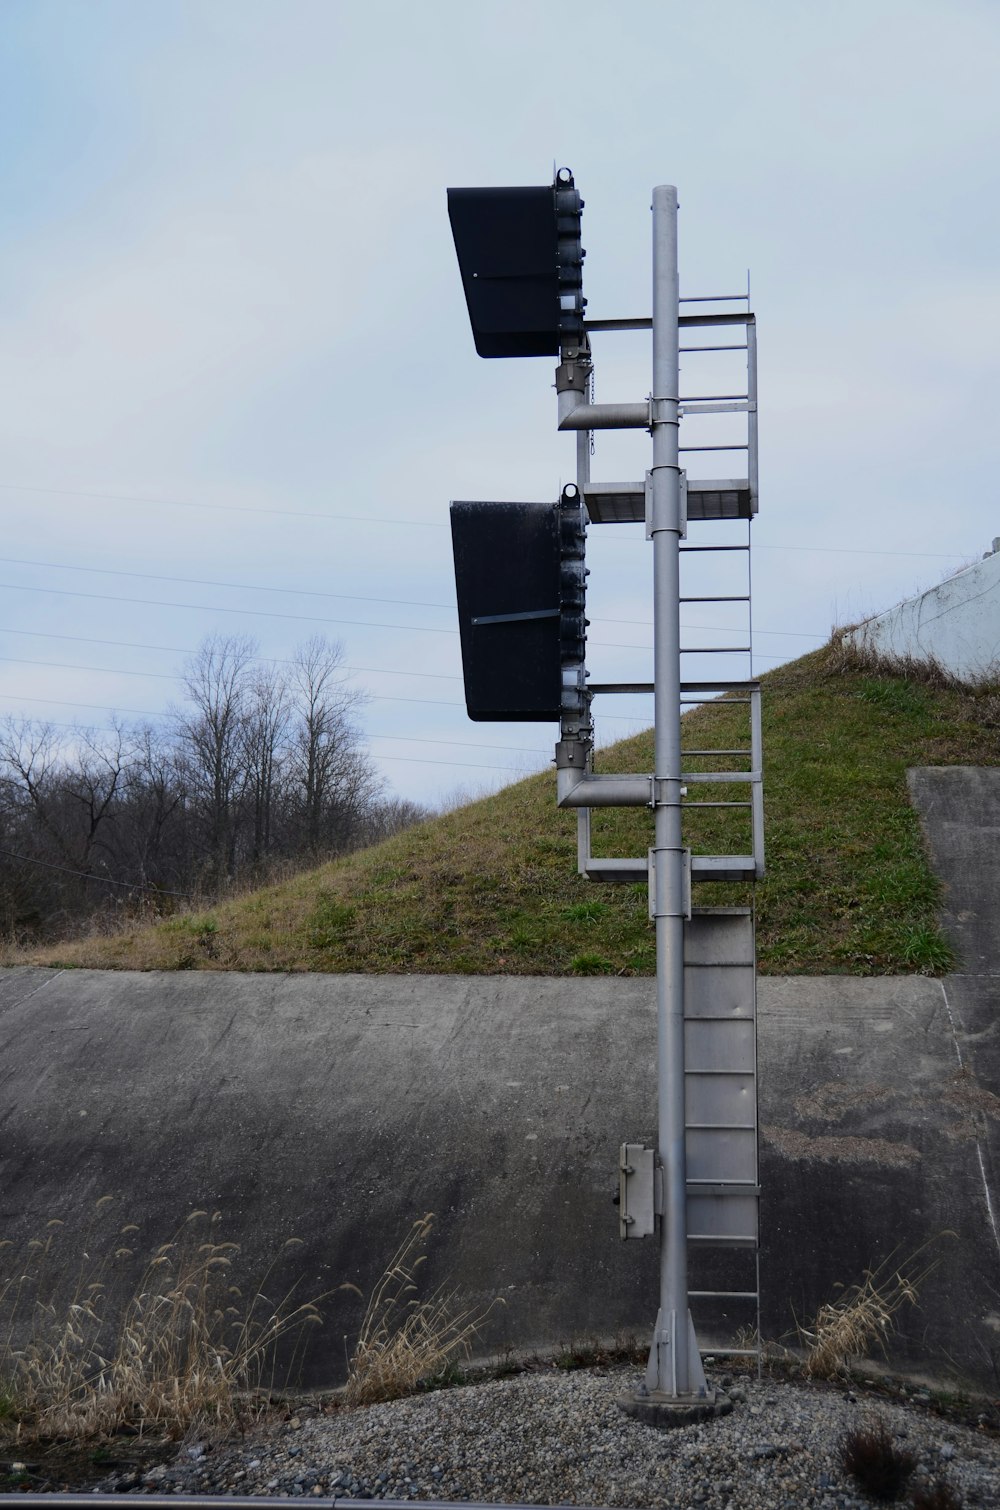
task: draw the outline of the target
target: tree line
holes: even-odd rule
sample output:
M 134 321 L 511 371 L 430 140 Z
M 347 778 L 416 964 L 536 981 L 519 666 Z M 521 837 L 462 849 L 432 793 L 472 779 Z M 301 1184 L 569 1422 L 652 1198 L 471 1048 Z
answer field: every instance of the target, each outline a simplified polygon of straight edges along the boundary
M 342 678 L 342 646 L 319 636 L 300 645 L 289 663 L 264 662 L 250 637 L 212 635 L 183 668 L 184 697 L 160 727 L 113 720 L 110 729 L 60 729 L 48 723 L 7 716 L 0 725 L 0 930 L 9 938 L 58 936 L 103 914 L 159 913 L 268 879 L 292 866 L 311 865 L 376 841 L 426 816 L 418 805 L 388 796 L 366 750 L 354 716 L 366 697 Z

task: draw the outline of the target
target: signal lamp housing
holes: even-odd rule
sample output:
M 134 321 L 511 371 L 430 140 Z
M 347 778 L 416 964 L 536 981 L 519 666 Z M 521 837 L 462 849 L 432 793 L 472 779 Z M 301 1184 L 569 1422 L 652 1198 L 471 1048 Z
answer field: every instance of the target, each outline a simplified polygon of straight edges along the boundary
M 449 188 L 447 192 L 449 214 L 476 350 L 481 357 L 559 356 L 561 347 L 583 343 L 585 300 L 582 293 L 581 213 L 584 206 L 569 169 L 561 168 L 551 187 Z
M 578 489 L 571 484 L 556 503 L 456 501 L 450 504 L 460 633 L 468 717 L 475 721 L 558 721 L 564 714 L 580 712 L 583 702 L 586 620 L 585 616 L 584 511 Z

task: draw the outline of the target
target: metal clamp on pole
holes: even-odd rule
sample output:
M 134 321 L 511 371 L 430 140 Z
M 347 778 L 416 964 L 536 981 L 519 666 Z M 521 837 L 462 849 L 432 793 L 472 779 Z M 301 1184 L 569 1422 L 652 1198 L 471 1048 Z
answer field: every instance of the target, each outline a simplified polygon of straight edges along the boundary
M 678 468 L 678 515 L 679 521 L 678 532 L 681 539 L 687 539 L 688 509 L 688 482 L 686 469 Z M 647 541 L 651 541 L 654 533 L 654 492 L 652 471 L 647 471 L 645 476 L 644 499 L 645 537 Z M 655 526 L 656 531 L 672 527 L 658 522 Z
M 676 849 L 664 847 L 663 849 L 651 848 L 648 852 L 648 869 L 649 879 L 648 888 L 649 917 L 652 922 L 658 917 L 680 917 L 689 920 L 692 914 L 692 875 L 691 852 L 689 848 Z M 670 856 L 680 855 L 681 878 L 679 887 L 673 886 L 662 888 L 657 885 L 657 855 L 663 856 L 661 864 L 668 866 Z M 672 896 L 676 899 L 673 907 L 667 899 Z M 658 899 L 664 897 L 663 906 L 659 905 Z
M 679 402 L 678 397 L 656 397 L 651 394 L 646 399 L 648 414 L 647 429 L 652 437 L 656 425 L 664 423 L 677 424 L 680 412 L 677 406 Z
M 555 759 L 558 770 L 575 770 L 582 771 L 586 770 L 590 748 L 589 740 L 565 738 L 557 742 L 555 749 Z
M 648 474 L 647 538 L 652 538 L 655 534 L 666 531 L 674 532 L 680 536 L 685 533 L 681 504 L 682 480 L 686 485 L 686 471 L 678 465 L 660 463 L 653 466 Z M 670 485 L 671 479 L 659 474 L 676 474 L 676 485 Z

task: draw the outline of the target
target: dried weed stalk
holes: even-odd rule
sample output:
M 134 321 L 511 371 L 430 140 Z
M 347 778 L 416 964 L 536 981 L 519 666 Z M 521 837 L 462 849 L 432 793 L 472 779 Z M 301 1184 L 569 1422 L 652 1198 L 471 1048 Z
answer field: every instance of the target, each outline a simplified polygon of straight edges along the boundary
M 133 1257 L 134 1226 L 121 1227 L 116 1248 L 100 1257 L 92 1232 L 85 1235 L 69 1299 L 61 1299 L 48 1271 L 57 1267 L 56 1243 L 61 1223 L 50 1223 L 46 1239 L 32 1241 L 13 1274 L 0 1281 L 0 1315 L 6 1318 L 5 1335 L 0 1334 L 0 1380 L 22 1434 L 91 1437 L 129 1426 L 180 1432 L 196 1421 L 232 1422 L 243 1394 L 273 1383 L 277 1342 L 295 1333 L 290 1369 L 306 1329 L 322 1321 L 315 1302 L 295 1303 L 293 1289 L 275 1303 L 268 1296 L 275 1265 L 247 1298 L 232 1280 L 238 1246 L 218 1240 L 219 1213 L 193 1212 L 172 1241 L 158 1248 L 134 1291 L 123 1302 L 117 1290 L 115 1267 Z
M 411 1394 L 418 1386 L 444 1373 L 458 1356 L 469 1357 L 471 1345 L 493 1304 L 480 1311 L 460 1303 L 455 1291 L 439 1288 L 423 1301 L 416 1296 L 416 1275 L 426 1258 L 425 1247 L 433 1225 L 433 1213 L 416 1220 L 370 1297 L 350 1364 L 344 1403 L 359 1406 Z
M 875 1345 L 884 1351 L 895 1326 L 895 1317 L 903 1304 L 917 1305 L 919 1286 L 936 1265 L 936 1261 L 920 1269 L 918 1261 L 927 1244 L 896 1268 L 891 1265 L 892 1255 L 880 1266 L 866 1273 L 863 1282 L 848 1288 L 838 1300 L 821 1306 L 812 1327 L 797 1326 L 800 1343 L 806 1351 L 804 1370 L 808 1377 L 831 1378 L 846 1371 L 852 1358 L 866 1357 Z

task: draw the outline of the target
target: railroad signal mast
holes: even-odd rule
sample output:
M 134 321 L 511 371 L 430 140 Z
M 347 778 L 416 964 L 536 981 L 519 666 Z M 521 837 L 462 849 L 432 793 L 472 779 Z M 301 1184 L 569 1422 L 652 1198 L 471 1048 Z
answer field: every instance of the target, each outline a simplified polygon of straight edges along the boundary
M 707 1384 L 689 1305 L 695 1298 L 729 1314 L 746 1300 L 759 1307 L 755 972 L 752 910 L 692 907 L 693 882 L 752 882 L 764 874 L 760 692 L 751 676 L 735 682 L 684 680 L 683 656 L 721 649 L 749 654 L 749 523 L 757 509 L 756 345 L 754 316 L 747 311 L 681 314 L 678 277 L 676 189 L 653 189 L 652 317 L 594 321 L 585 317 L 580 195 L 565 167 L 549 187 L 449 189 L 449 213 L 477 352 L 484 357 L 555 356 L 559 430 L 576 433 L 577 480 L 553 503 L 453 502 L 451 514 L 467 708 L 471 719 L 558 721 L 557 802 L 578 811 L 578 869 L 594 881 L 648 881 L 650 917 L 655 927 L 658 1064 L 657 1148 L 625 1143 L 619 1154 L 619 1221 L 624 1239 L 660 1234 L 659 1305 L 644 1383 L 620 1402 L 626 1412 L 663 1426 L 723 1413 L 730 1402 Z M 642 523 L 653 554 L 653 682 L 589 684 L 585 664 L 585 545 L 587 524 Z M 648 692 L 654 700 L 654 771 L 639 776 L 594 771 L 593 696 Z M 652 387 L 644 401 L 591 404 L 592 333 L 631 329 L 652 331 Z M 680 395 L 680 340 L 689 329 L 724 333 L 727 326 L 745 339 L 682 348 L 691 352 L 746 351 L 745 392 Z M 651 465 L 638 483 L 599 483 L 590 479 L 591 435 L 596 429 L 643 429 L 652 439 Z M 693 751 L 682 744 L 682 706 L 723 694 L 746 711 L 746 738 L 738 748 Z M 591 853 L 591 810 L 616 806 L 652 809 L 654 843 L 642 858 L 598 858 Z M 747 645 L 703 648 L 682 644 L 682 603 L 745 604 Z M 683 554 L 714 549 L 745 551 L 746 593 L 684 593 Z M 689 1290 L 688 1248 L 695 1245 L 751 1254 L 754 1274 L 740 1288 Z M 689 829 L 704 808 L 744 810 L 748 839 L 741 854 L 693 853 Z M 747 438 L 737 444 L 681 446 L 679 430 L 684 416 L 743 413 Z M 683 451 L 736 452 L 745 457 L 744 477 L 688 479 Z M 685 546 L 689 521 L 746 520 L 746 546 Z M 720 790 L 740 793 L 734 800 L 710 800 Z M 714 1354 L 757 1351 L 712 1346 Z M 710 801 L 688 795 L 708 789 Z

